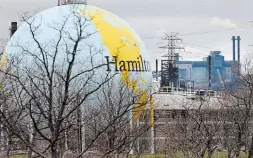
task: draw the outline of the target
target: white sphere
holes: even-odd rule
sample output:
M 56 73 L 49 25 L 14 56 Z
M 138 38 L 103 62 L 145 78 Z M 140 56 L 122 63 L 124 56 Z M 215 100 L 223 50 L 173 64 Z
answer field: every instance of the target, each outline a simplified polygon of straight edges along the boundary
M 72 76 L 94 66 L 95 67 L 99 65 L 104 64 L 101 68 L 97 68 L 96 72 L 93 77 L 93 80 L 99 81 L 103 79 L 108 72 L 117 72 L 116 80 L 121 81 L 131 88 L 137 94 L 142 92 L 146 95 L 145 99 L 147 99 L 151 93 L 152 81 L 151 62 L 146 47 L 136 32 L 126 22 L 110 12 L 104 10 L 93 6 L 85 5 L 65 5 L 48 9 L 37 14 L 27 21 L 33 25 L 29 25 L 25 22 L 21 25 L 9 41 L 5 50 L 6 56 L 22 56 L 22 61 L 26 61 L 21 66 L 28 68 L 35 68 L 32 71 L 38 70 L 38 66 L 34 63 L 38 62 L 30 56 L 29 51 L 43 59 L 40 49 L 42 49 L 50 55 L 54 55 L 56 45 L 60 36 L 60 32 L 59 31 L 64 24 L 61 41 L 59 42 L 58 51 L 56 58 L 57 71 L 62 71 L 68 69 L 66 64 L 71 58 L 71 54 L 67 54 L 67 51 L 71 52 L 74 48 L 75 44 L 71 39 L 77 39 L 80 31 L 83 31 L 83 35 L 87 35 L 87 38 L 81 40 L 78 45 L 75 63 L 72 70 Z M 51 56 L 47 56 L 49 65 L 53 63 L 53 59 Z M 36 40 L 34 40 L 31 30 L 35 31 L 34 36 Z M 92 55 L 93 57 L 92 65 L 89 59 Z M 80 30 L 78 25 L 85 23 Z M 38 47 L 37 41 L 41 44 L 41 48 Z M 86 76 L 81 76 L 84 81 Z M 77 18 L 81 19 L 81 23 Z

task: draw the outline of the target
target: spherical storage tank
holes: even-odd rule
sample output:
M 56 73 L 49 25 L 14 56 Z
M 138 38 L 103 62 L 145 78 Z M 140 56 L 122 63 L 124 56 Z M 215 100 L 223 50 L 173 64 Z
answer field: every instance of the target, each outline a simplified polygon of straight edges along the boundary
M 134 30 L 126 22 L 110 12 L 104 10 L 93 6 L 85 5 L 67 5 L 51 8 L 41 12 L 30 18 L 19 27 L 8 43 L 5 52 L 8 58 L 14 57 L 23 60 L 18 65 L 22 67 L 31 69 L 31 73 L 37 73 L 41 71 L 37 63 L 40 62 L 35 57 L 43 60 L 47 60 L 47 65 L 49 66 L 55 63 L 56 71 L 61 72 L 68 69 L 68 63 L 72 58 L 72 51 L 76 49 L 75 61 L 72 70 L 72 76 L 89 69 L 94 66 L 97 70 L 91 76 L 94 83 L 101 81 L 110 73 L 115 75 L 113 88 L 117 88 L 118 82 L 115 81 L 121 81 L 137 95 L 141 94 L 140 101 L 148 100 L 147 99 L 151 93 L 152 81 L 151 62 L 143 42 Z M 83 75 L 78 82 L 73 83 L 73 85 L 82 84 L 87 79 L 87 75 Z M 91 81 L 87 86 L 92 86 Z M 81 42 L 76 43 L 77 40 Z M 54 61 L 54 56 L 56 60 Z

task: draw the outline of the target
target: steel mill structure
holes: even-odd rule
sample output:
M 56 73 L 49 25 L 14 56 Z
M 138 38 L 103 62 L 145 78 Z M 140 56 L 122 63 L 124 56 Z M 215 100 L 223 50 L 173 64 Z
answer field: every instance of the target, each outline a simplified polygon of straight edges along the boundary
M 158 82 L 158 78 L 160 78 L 160 91 L 164 91 L 164 89 L 171 91 L 178 89 L 184 89 L 188 87 L 191 89 L 200 90 L 198 89 L 209 90 L 221 90 L 222 86 L 232 86 L 235 79 L 237 73 L 240 73 L 240 36 L 232 36 L 233 60 L 229 61 L 225 60 L 225 58 L 221 53 L 221 51 L 210 51 L 210 55 L 204 57 L 202 61 L 181 61 L 179 58 L 179 54 L 175 50 L 183 49 L 182 47 L 178 47 L 175 41 L 180 40 L 175 34 L 170 35 L 163 39 L 168 40 L 168 45 L 160 48 L 168 48 L 168 53 L 162 56 L 161 63 L 161 69 L 162 70 L 158 71 L 158 65 L 159 61 L 156 59 L 156 69 L 154 72 L 153 76 Z
M 176 64 L 176 60 L 177 58 L 176 54 L 176 50 L 185 49 L 181 47 L 178 47 L 176 44 L 177 41 L 182 41 L 181 39 L 177 37 L 177 34 L 179 33 L 171 33 L 171 35 L 169 35 L 165 33 L 166 35 L 166 37 L 162 39 L 167 41 L 168 42 L 166 46 L 161 47 L 159 48 L 167 49 L 167 53 L 162 56 L 161 65 L 161 81 L 160 83 L 161 87 L 168 86 L 170 87 L 178 85 L 177 84 L 177 82 L 179 78 L 178 73 L 178 68 Z

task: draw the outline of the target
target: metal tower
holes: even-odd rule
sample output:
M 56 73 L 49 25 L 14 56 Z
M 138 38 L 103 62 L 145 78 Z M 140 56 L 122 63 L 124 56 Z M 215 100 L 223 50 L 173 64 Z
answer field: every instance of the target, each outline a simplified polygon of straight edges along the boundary
M 62 5 L 75 4 L 83 4 L 87 5 L 87 0 L 58 0 L 58 6 Z
M 179 71 L 177 66 L 176 65 L 176 60 L 178 56 L 175 52 L 176 49 L 181 50 L 179 49 L 184 49 L 183 47 L 179 47 L 176 45 L 177 41 L 182 41 L 181 39 L 177 37 L 178 33 L 171 33 L 171 35 L 169 35 L 165 33 L 166 35 L 166 37 L 162 39 L 165 40 L 169 41 L 168 42 L 167 46 L 159 47 L 160 48 L 167 49 L 167 53 L 166 54 L 162 56 L 161 63 L 161 81 L 160 86 L 163 87 L 167 86 L 172 87 L 172 83 L 174 88 L 175 87 L 176 87 L 179 76 L 178 71 Z

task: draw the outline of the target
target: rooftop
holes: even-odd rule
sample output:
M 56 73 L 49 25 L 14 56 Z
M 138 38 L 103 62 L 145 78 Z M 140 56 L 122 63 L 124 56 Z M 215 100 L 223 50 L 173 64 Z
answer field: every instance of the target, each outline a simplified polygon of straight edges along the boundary
M 220 99 L 216 97 L 204 97 L 204 100 L 197 98 L 193 100 L 191 99 L 187 99 L 187 97 L 179 94 L 178 95 L 175 91 L 174 95 L 173 93 L 161 94 L 154 94 L 154 108 L 157 110 L 161 109 L 162 110 L 174 110 L 179 109 L 177 110 L 188 109 L 196 109 L 200 108 L 200 105 L 202 108 L 211 109 L 217 109 L 222 108 L 222 106 L 220 102 Z

